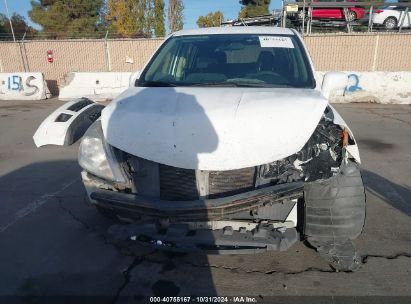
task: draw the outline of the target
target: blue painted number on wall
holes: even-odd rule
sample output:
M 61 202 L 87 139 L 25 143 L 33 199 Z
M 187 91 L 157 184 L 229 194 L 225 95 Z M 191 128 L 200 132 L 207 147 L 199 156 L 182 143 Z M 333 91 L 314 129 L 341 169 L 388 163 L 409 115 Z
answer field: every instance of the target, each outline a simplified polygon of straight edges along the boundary
M 11 90 L 20 90 L 20 86 L 21 80 L 20 82 L 20 77 L 16 75 L 15 75 L 8 77 L 8 89 Z
M 346 91 L 353 92 L 357 91 L 361 91 L 362 89 L 359 85 L 360 80 L 359 79 L 358 75 L 354 74 L 350 74 L 349 76 L 348 74 L 348 80 L 350 84 L 346 87 Z

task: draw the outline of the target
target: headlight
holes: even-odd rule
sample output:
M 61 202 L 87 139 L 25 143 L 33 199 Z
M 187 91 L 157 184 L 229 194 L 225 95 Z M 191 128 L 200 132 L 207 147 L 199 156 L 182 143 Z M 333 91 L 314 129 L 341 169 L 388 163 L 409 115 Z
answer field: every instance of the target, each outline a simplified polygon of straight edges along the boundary
M 105 142 L 101 126 L 101 121 L 99 120 L 92 124 L 83 137 L 80 145 L 78 158 L 80 166 L 87 171 L 101 178 L 125 184 L 126 180 L 114 156 L 114 152 L 110 146 Z

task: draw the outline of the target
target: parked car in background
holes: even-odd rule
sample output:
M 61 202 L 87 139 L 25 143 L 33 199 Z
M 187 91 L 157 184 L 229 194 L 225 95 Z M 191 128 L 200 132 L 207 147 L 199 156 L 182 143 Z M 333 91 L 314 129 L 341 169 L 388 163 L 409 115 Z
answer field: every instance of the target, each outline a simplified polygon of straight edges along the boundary
M 340 7 L 330 7 L 328 8 L 313 8 L 312 13 L 313 19 L 335 19 L 339 20 L 341 19 L 345 19 L 344 12 L 344 8 Z M 365 14 L 364 8 L 360 7 L 352 7 L 348 8 L 348 12 L 347 19 L 350 21 L 358 20 L 364 18 Z M 332 0 L 315 0 L 312 2 L 333 2 Z M 356 0 L 349 0 L 346 2 L 356 2 Z M 334 2 L 343 2 L 338 0 L 336 1 L 334 0 Z
M 411 27 L 411 11 L 408 11 L 407 15 L 404 16 L 406 7 L 389 6 L 382 9 L 377 9 L 373 14 L 372 20 L 374 25 L 380 25 L 385 27 L 385 29 L 390 30 L 397 28 L 400 24 L 403 17 L 404 19 L 402 27 Z

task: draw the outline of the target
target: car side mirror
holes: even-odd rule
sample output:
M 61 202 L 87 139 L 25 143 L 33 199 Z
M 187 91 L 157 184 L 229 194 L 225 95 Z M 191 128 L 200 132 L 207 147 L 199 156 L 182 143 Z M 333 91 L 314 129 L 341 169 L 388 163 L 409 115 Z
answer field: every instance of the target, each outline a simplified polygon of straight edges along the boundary
M 340 90 L 345 89 L 348 84 L 348 78 L 347 74 L 340 72 L 329 72 L 324 75 L 324 76 L 321 89 L 322 93 L 323 94 L 325 98 L 329 99 L 331 92 L 335 90 Z
M 136 86 L 136 82 L 138 81 L 141 74 L 141 73 L 142 72 L 139 71 L 135 72 L 130 75 L 129 82 L 129 87 L 133 87 Z

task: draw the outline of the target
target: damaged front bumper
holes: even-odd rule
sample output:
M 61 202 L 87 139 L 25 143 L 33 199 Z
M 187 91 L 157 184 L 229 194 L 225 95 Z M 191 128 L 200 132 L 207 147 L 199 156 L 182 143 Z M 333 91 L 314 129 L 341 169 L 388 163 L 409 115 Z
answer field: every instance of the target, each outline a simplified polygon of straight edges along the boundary
M 252 230 L 248 232 L 244 226 L 238 230 L 234 230 L 232 226 L 227 226 L 222 229 L 214 230 L 191 230 L 189 224 L 172 224 L 165 230 L 161 230 L 154 222 L 142 222 L 129 225 L 115 225 L 110 228 L 109 233 L 113 241 L 120 241 L 131 240 L 142 246 L 170 251 L 181 252 L 204 252 L 208 254 L 243 254 L 257 253 L 271 250 L 278 251 L 285 251 L 299 240 L 299 234 L 295 228 L 274 228 L 274 226 L 269 224 L 261 224 Z
M 265 207 L 293 203 L 292 213 L 296 213 L 296 201 L 303 196 L 303 182 L 297 182 L 280 185 L 271 186 L 223 198 L 188 201 L 167 201 L 145 197 L 141 195 L 131 194 L 111 190 L 95 189 L 90 189 L 85 181 L 91 202 L 101 208 L 111 210 L 121 218 L 127 218 L 135 220 L 132 224 L 113 226 L 109 233 L 115 240 L 132 240 L 140 245 L 153 247 L 170 251 L 219 253 L 253 253 L 270 250 L 283 251 L 287 249 L 300 239 L 296 227 L 296 220 L 270 222 L 266 221 L 240 220 L 237 215 L 252 212 Z
M 99 189 L 90 193 L 91 202 L 103 208 L 113 209 L 121 213 L 127 212 L 130 215 L 157 218 L 166 218 L 173 222 L 179 221 L 208 220 L 217 220 L 230 219 L 234 214 L 246 211 L 251 211 L 261 207 L 275 204 L 297 199 L 303 196 L 303 182 L 295 182 L 279 185 L 271 186 L 235 195 L 214 199 L 208 199 L 189 201 L 167 201 L 150 198 L 135 194 L 130 194 L 108 190 Z

